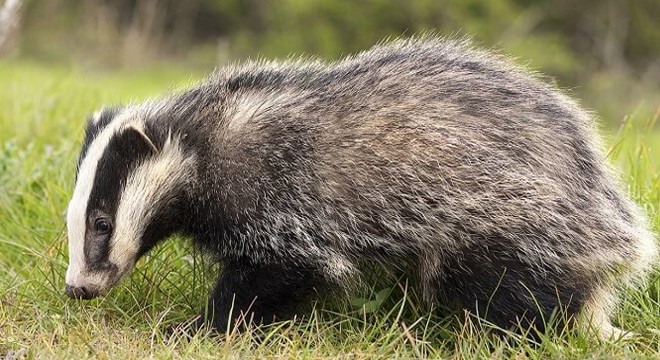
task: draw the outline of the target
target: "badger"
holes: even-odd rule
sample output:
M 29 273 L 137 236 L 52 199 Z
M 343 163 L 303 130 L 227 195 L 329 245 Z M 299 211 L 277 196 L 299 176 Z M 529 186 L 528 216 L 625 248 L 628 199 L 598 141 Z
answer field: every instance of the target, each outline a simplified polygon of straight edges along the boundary
M 206 307 L 191 327 L 227 331 L 234 326 L 267 324 L 304 315 L 306 306 L 323 296 L 343 293 L 374 266 L 413 279 L 426 303 L 460 308 L 502 329 L 529 328 L 544 331 L 553 314 L 561 313 L 571 327 L 583 319 L 604 338 L 621 334 L 609 321 L 621 290 L 641 285 L 654 265 L 657 248 L 643 210 L 630 200 L 604 155 L 594 118 L 563 93 L 501 55 L 474 48 L 469 41 L 424 37 L 395 40 L 331 63 L 318 60 L 254 61 L 219 69 L 198 85 L 147 102 L 100 110 L 89 120 L 79 158 L 75 186 L 67 211 L 69 255 L 65 292 L 70 298 L 91 299 L 117 285 L 152 247 L 174 234 L 188 237 L 222 266 Z

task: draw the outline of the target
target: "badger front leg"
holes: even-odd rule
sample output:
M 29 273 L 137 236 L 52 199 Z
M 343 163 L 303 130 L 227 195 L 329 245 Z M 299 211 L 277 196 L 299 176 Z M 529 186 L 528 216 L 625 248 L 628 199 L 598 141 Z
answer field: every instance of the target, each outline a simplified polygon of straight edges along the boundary
M 195 324 L 196 330 L 209 326 L 214 330 L 220 333 L 225 332 L 235 326 L 241 328 L 251 324 L 268 324 L 275 321 L 291 319 L 305 309 L 305 305 L 309 305 L 311 299 L 326 283 L 319 267 L 312 264 L 305 264 L 298 262 L 282 262 L 275 264 L 260 264 L 246 259 L 238 261 L 230 261 L 225 264 L 218 281 L 209 299 L 207 307 L 203 309 L 200 317 Z

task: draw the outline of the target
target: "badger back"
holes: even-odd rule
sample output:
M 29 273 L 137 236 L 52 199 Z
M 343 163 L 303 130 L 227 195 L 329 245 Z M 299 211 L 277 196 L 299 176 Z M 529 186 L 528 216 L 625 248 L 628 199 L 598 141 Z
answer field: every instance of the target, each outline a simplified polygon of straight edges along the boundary
M 222 116 L 198 118 L 207 125 L 222 120 L 213 136 L 217 160 L 207 173 L 226 188 L 217 189 L 218 214 L 229 209 L 233 219 L 245 218 L 245 233 L 257 234 L 266 256 L 277 251 L 325 257 L 328 243 L 347 256 L 362 257 L 366 248 L 370 254 L 412 254 L 412 258 L 430 251 L 440 252 L 465 245 L 462 237 L 480 238 L 480 234 L 499 234 L 512 244 L 529 250 L 530 261 L 598 254 L 606 265 L 630 254 L 628 243 L 641 239 L 651 245 L 645 226 L 630 226 L 631 221 L 643 223 L 635 205 L 626 199 L 608 168 L 591 116 L 558 90 L 495 55 L 473 49 L 462 41 L 395 41 L 332 64 L 252 63 L 221 71 L 205 85 L 225 92 Z M 247 245 L 238 237 L 225 239 L 221 251 L 242 251 Z M 297 242 L 284 246 L 277 242 L 284 229 L 295 229 Z M 579 235 L 587 233 L 600 237 L 613 227 L 622 231 L 587 242 Z M 553 240 L 529 245 L 530 235 Z M 553 246 L 555 239 L 564 245 Z

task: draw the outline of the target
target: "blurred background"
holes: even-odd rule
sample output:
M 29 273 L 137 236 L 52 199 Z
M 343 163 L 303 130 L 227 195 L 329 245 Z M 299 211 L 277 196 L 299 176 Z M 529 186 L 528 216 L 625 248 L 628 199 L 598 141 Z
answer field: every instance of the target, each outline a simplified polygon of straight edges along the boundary
M 0 56 L 7 62 L 27 62 L 43 66 L 74 69 L 85 74 L 116 72 L 141 72 L 165 69 L 189 74 L 196 78 L 222 64 L 247 58 L 280 58 L 303 54 L 332 59 L 367 48 L 384 39 L 430 32 L 453 37 L 468 36 L 481 46 L 495 49 L 516 58 L 518 63 L 548 75 L 548 79 L 578 97 L 586 107 L 596 112 L 607 125 L 615 126 L 625 119 L 647 119 L 656 116 L 660 102 L 660 0 L 289 0 L 84 0 L 0 0 L 5 20 L 0 29 Z

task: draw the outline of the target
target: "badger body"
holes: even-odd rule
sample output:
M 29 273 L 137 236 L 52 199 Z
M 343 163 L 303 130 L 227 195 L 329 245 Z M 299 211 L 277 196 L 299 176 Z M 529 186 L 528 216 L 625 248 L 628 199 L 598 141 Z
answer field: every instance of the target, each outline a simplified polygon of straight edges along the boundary
M 345 287 L 359 277 L 361 268 L 372 263 L 415 278 L 426 302 L 454 304 L 505 328 L 520 325 L 541 329 L 557 310 L 568 319 L 586 317 L 606 337 L 615 332 L 608 319 L 618 290 L 638 283 L 651 268 L 656 254 L 655 240 L 640 209 L 626 195 L 605 161 L 592 117 L 561 93 L 498 56 L 472 49 L 466 42 L 435 39 L 398 40 L 330 64 L 318 61 L 254 62 L 221 69 L 196 87 L 144 103 L 100 111 L 90 120 L 79 161 L 76 185 L 67 215 L 70 261 L 66 279 L 68 296 L 89 299 L 112 288 L 158 242 L 175 233 L 188 236 L 222 263 L 221 275 L 196 326 L 209 325 L 223 332 L 243 314 L 258 324 L 293 317 L 320 293 Z

